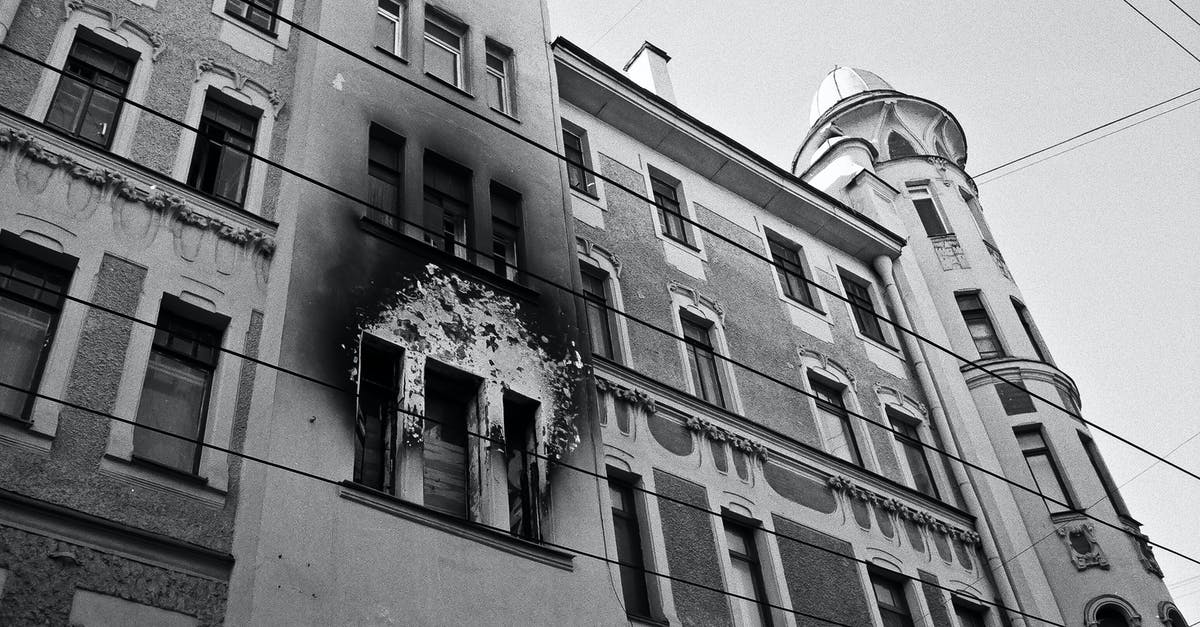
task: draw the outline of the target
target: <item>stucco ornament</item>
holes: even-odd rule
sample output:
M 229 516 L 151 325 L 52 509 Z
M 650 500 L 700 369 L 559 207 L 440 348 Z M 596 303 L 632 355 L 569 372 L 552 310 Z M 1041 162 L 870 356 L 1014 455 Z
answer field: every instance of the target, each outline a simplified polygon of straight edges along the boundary
M 648 414 L 653 414 L 657 412 L 657 405 L 655 400 L 642 390 L 623 386 L 598 375 L 593 375 L 597 390 L 611 394 L 618 399 L 624 400 L 643 409 Z
M 762 444 L 733 433 L 702 418 L 694 416 L 688 416 L 683 424 L 691 431 L 696 432 L 714 441 L 721 442 L 728 442 L 732 448 L 742 451 L 751 456 L 766 460 L 768 448 Z
M 148 30 L 135 22 L 107 9 L 82 0 L 64 0 L 64 21 L 70 18 L 71 14 L 77 11 L 83 11 L 109 21 L 109 29 L 116 34 L 123 28 L 127 28 L 138 36 L 150 43 L 152 48 L 151 61 L 155 61 L 165 49 L 166 45 L 165 39 L 160 33 Z
M 521 308 L 512 298 L 496 293 L 484 285 L 428 264 L 423 273 L 408 278 L 407 283 L 374 308 L 359 308 L 354 334 L 368 334 L 404 348 L 405 384 L 400 400 L 403 442 L 409 446 L 421 443 L 424 402 L 423 369 L 429 359 L 480 377 L 486 384 L 512 390 L 541 403 L 537 427 L 539 452 L 556 461 L 574 449 L 580 442 L 573 399 L 577 384 L 584 373 L 584 366 L 573 346 L 561 357 L 553 356 L 549 337 L 532 332 L 518 314 Z M 500 412 L 490 412 L 479 436 L 489 439 L 503 433 Z M 354 349 L 351 378 L 357 380 L 358 349 Z
M 1085 570 L 1092 567 L 1098 567 L 1107 571 L 1111 566 L 1095 538 L 1093 525 L 1085 520 L 1078 522 L 1068 523 L 1056 528 L 1056 532 L 1068 549 L 1071 560 L 1078 570 Z
M 975 544 L 981 541 L 979 534 L 972 530 L 965 530 L 953 526 L 924 511 L 909 506 L 896 499 L 882 495 L 861 486 L 849 478 L 839 475 L 831 475 L 826 480 L 826 485 L 832 490 L 849 498 L 859 500 L 877 506 L 898 519 L 909 520 L 922 527 L 968 544 Z

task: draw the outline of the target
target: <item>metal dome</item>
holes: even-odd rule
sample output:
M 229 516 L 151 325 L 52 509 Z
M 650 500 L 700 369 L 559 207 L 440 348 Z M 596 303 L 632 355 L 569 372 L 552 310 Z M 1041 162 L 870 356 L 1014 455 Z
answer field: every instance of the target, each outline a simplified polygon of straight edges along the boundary
M 893 87 L 877 75 L 869 71 L 855 68 L 837 66 L 828 73 L 819 86 L 813 98 L 810 117 L 810 124 L 815 123 L 820 116 L 844 99 L 864 92 L 885 90 L 894 91 Z

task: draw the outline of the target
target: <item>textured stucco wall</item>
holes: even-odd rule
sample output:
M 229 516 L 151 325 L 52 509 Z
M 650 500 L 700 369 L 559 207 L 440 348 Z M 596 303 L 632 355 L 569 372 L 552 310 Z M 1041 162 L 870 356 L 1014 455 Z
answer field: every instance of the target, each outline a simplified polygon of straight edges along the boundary
M 773 519 L 776 530 L 781 534 L 778 543 L 787 586 L 795 609 L 810 615 L 829 619 L 852 625 L 872 625 L 871 613 L 868 604 L 868 593 L 864 590 L 856 563 L 816 548 L 781 537 L 788 536 L 843 554 L 853 553 L 850 543 L 821 533 L 777 515 Z M 827 625 L 828 622 L 796 615 L 797 624 L 803 626 Z
M 669 571 L 672 576 L 680 578 L 671 583 L 677 615 L 682 625 L 726 625 L 731 623 L 728 600 L 723 594 L 687 584 L 683 580 L 719 589 L 724 589 L 711 514 L 664 499 L 658 501 Z M 710 510 L 704 487 L 668 473 L 656 470 L 654 474 L 656 491 L 667 497 Z

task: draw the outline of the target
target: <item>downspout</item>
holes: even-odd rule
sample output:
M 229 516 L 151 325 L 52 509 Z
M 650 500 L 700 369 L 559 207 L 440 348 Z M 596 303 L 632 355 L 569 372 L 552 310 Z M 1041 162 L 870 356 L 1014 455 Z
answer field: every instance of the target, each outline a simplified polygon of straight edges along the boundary
M 992 578 L 997 583 L 1002 601 L 1006 607 L 1022 611 L 1007 570 L 1002 568 L 1004 564 L 1000 557 L 990 521 L 981 505 L 973 480 L 960 460 L 962 456 L 962 448 L 956 433 L 949 428 L 944 406 L 935 386 L 925 358 L 924 350 L 913 334 L 899 333 L 902 337 L 906 352 L 912 360 L 919 384 L 930 405 L 931 420 L 942 442 L 953 446 L 952 453 L 960 459 L 952 459 L 950 465 L 954 480 L 964 498 L 967 512 L 984 524 L 978 526 L 984 553 L 989 567 L 994 572 L 999 571 L 999 576 Z M 885 293 L 893 312 L 893 320 L 911 329 L 912 322 L 901 298 L 895 281 L 893 261 L 888 255 L 880 255 L 874 259 L 873 266 L 883 282 Z M 1009 611 L 1010 623 L 1015 627 L 1028 627 L 1024 616 Z

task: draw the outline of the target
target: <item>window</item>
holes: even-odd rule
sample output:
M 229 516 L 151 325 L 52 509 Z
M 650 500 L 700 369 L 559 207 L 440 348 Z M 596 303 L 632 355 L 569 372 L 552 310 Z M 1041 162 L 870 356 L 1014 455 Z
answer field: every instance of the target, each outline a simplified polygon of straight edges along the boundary
M 932 237 L 944 235 L 948 233 L 938 209 L 932 196 L 927 187 L 909 187 L 909 193 L 914 207 L 927 235 Z
M 470 171 L 433 153 L 427 152 L 424 161 L 424 187 L 425 225 L 431 232 L 425 234 L 426 242 L 462 259 L 468 259 L 468 248 L 470 224 L 471 202 L 470 197 L 471 175 Z
M 812 392 L 816 397 L 817 415 L 823 427 L 826 452 L 862 467 L 863 461 L 843 398 L 843 390 L 810 375 L 809 382 Z
M 392 0 L 378 0 L 376 16 L 374 24 L 374 40 L 375 46 L 397 56 L 404 56 L 404 6 L 399 2 Z
M 468 513 L 468 431 L 478 389 L 478 382 L 467 378 L 445 374 L 428 368 L 425 374 L 425 407 L 422 431 L 423 502 L 426 507 L 465 519 Z
M 258 30 L 268 33 L 274 34 L 276 23 L 277 0 L 225 0 L 225 13 L 237 18 Z
M 261 115 L 261 110 L 247 111 L 245 107 L 225 98 L 217 91 L 210 88 L 206 97 L 188 177 L 187 184 L 210 196 L 240 206 L 244 201 L 256 136 L 258 119 Z
M 710 335 L 711 323 L 695 318 L 681 311 L 680 316 L 688 363 L 695 394 L 707 401 L 725 408 L 726 404 Z
M 651 185 L 654 201 L 657 207 L 660 226 L 664 235 L 681 243 L 691 246 L 685 225 L 677 185 L 666 181 L 652 171 L 651 176 Z
M 436 14 L 428 14 L 425 23 L 425 72 L 459 89 L 464 88 L 463 71 L 463 40 L 465 33 L 463 28 Z
M 801 251 L 799 247 L 768 231 L 767 238 L 771 257 L 775 263 L 775 270 L 785 296 L 810 308 L 816 309 L 813 297 L 801 259 Z
M 1039 336 L 1028 309 L 1021 303 L 1015 299 L 1011 299 L 1026 335 L 1029 340 L 1038 359 L 1044 362 L 1048 362 L 1047 356 Z
M 651 614 L 649 593 L 644 561 L 639 519 L 634 491 L 633 482 L 617 474 L 611 467 L 608 472 L 614 531 L 623 597 L 627 614 L 637 617 L 650 618 Z
M 110 146 L 122 107 L 122 99 L 125 95 L 139 55 L 135 51 L 122 48 L 114 51 L 113 45 L 91 33 L 87 29 L 79 28 L 63 68 L 46 117 L 46 123 L 83 140 L 106 148 Z
M 509 280 L 516 281 L 518 274 L 521 240 L 521 195 L 494 182 L 491 185 L 491 203 L 493 215 L 493 235 L 492 258 L 494 272 Z
M 754 529 L 726 517 L 723 521 L 732 571 L 730 579 L 730 592 L 749 598 L 730 597 L 734 610 L 736 624 L 747 626 L 770 626 L 772 622 L 754 535 Z
M 887 141 L 889 156 L 890 160 L 908 156 L 915 156 L 917 153 L 911 142 L 895 131 L 891 131 Z
M 1101 484 L 1107 497 L 1117 514 L 1121 516 L 1130 517 L 1129 511 L 1102 457 L 1094 441 L 1086 434 L 1079 432 L 1078 434 L 1089 461 Z
M 28 420 L 39 381 L 52 341 L 63 301 L 61 293 L 66 291 L 71 272 L 49 266 L 33 258 L 6 247 L 0 247 L 0 356 L 0 382 L 11 387 L 0 387 L 0 415 L 24 421 Z
M 537 404 L 512 394 L 505 394 L 503 401 L 505 440 L 504 444 L 509 513 L 509 531 L 514 535 L 529 539 L 539 539 L 537 489 L 538 477 L 536 427 Z
M 960 194 L 963 200 L 967 205 L 982 239 L 988 244 L 994 246 L 995 242 L 988 226 L 982 212 L 982 209 L 976 197 L 965 190 L 960 188 Z
M 868 284 L 844 274 L 842 276 L 843 286 L 859 331 L 865 336 L 880 343 L 887 344 L 878 316 L 876 315 Z
M 368 176 L 368 200 L 382 223 L 391 228 L 398 229 L 401 221 L 403 196 L 403 139 L 379 125 L 371 124 L 369 135 Z
M 986 616 L 987 612 L 985 608 L 975 606 L 971 606 L 955 601 L 953 605 L 956 617 L 958 620 L 960 627 L 988 627 Z
M 569 185 L 572 189 L 596 198 L 595 178 L 588 170 L 591 169 L 591 165 L 586 133 L 580 128 L 563 119 L 563 132 L 564 154 L 566 160 Z
M 978 292 L 960 293 L 955 294 L 958 305 L 981 359 L 989 359 L 1003 357 L 1005 353 L 985 307 Z
M 877 573 L 871 573 L 871 581 L 882 622 L 884 627 L 913 627 L 914 625 L 905 594 L 904 583 Z
M 1032 396 L 1029 394 L 1023 381 L 1012 380 L 1010 376 L 1010 382 L 1002 382 L 995 385 L 1001 403 L 1007 415 L 1018 415 L 1037 411 Z
M 159 316 L 136 417 L 137 425 L 164 430 L 172 435 L 135 427 L 133 439 L 133 455 L 138 459 L 190 474 L 198 473 L 210 393 L 225 322 L 207 324 L 197 321 L 198 317 L 213 317 L 205 312 L 195 311 L 196 318 L 186 317 L 190 308 L 174 299 L 164 299 L 163 308 Z
M 356 427 L 354 481 L 371 488 L 390 493 L 394 491 L 395 461 L 393 454 L 396 447 L 401 374 L 401 353 L 398 348 L 365 334 L 360 345 L 358 405 Z
M 1125 611 L 1117 605 L 1113 604 L 1109 604 L 1104 606 L 1096 612 L 1096 627 L 1129 627 L 1130 623 L 1127 615 Z
M 512 56 L 510 51 L 489 40 L 486 53 L 487 93 L 488 104 L 491 108 L 506 114 L 512 115 L 514 110 L 512 104 L 511 62 Z
M 585 264 L 581 264 L 581 273 L 583 293 L 592 353 L 611 359 L 615 357 L 614 344 L 609 306 L 607 295 L 607 276 L 601 271 Z
M 1016 437 L 1034 481 L 1034 487 L 1046 497 L 1045 503 L 1051 513 L 1070 511 L 1073 506 L 1066 487 L 1040 427 L 1013 430 Z M 1054 499 L 1057 503 L 1048 499 Z M 1058 503 L 1065 503 L 1065 506 Z
M 895 432 L 895 439 L 902 453 L 902 459 L 907 468 L 912 479 L 912 487 L 924 494 L 933 498 L 940 498 L 926 453 L 926 448 L 922 445 L 920 436 L 916 426 L 910 419 L 887 407 L 886 413 Z

